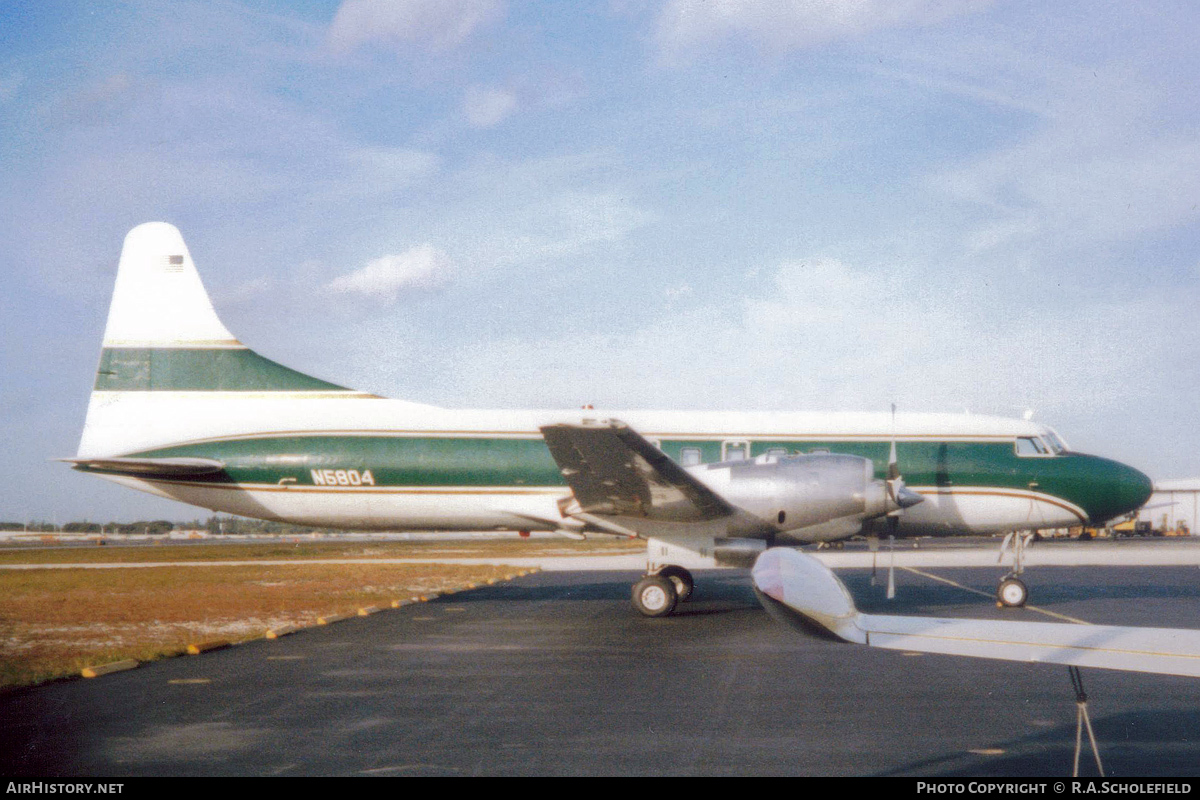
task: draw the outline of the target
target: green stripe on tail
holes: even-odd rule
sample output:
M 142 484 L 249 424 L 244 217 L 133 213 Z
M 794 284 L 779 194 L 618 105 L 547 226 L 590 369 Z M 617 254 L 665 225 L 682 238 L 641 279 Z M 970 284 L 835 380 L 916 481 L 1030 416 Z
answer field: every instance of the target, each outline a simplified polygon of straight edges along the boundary
M 101 391 L 348 391 L 345 387 L 309 376 L 265 358 L 247 348 L 125 348 L 107 347 L 103 349 L 94 389 Z

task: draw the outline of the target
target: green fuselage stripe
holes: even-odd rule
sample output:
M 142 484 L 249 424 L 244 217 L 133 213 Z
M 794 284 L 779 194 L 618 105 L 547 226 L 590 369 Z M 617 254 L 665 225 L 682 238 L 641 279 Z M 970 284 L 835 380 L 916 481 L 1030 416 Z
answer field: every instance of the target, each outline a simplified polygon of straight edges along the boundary
M 127 454 L 147 458 L 215 458 L 226 465 L 225 471 L 195 483 L 314 486 L 329 485 L 329 477 L 340 471 L 350 476 L 348 485 L 358 486 L 368 470 L 372 487 L 499 488 L 566 487 L 541 437 L 404 435 L 293 434 L 212 440 Z M 1135 508 L 1149 492 L 1143 476 L 1117 462 L 1078 453 L 1042 458 L 1017 457 L 1012 442 L 970 442 L 902 441 L 896 445 L 906 484 L 946 491 L 966 487 L 1037 493 L 1052 496 L 1083 509 L 1092 520 L 1104 520 Z M 878 479 L 886 475 L 889 446 L 887 441 L 807 441 L 752 440 L 751 457 L 779 448 L 789 453 L 823 451 L 861 456 L 872 460 Z M 719 461 L 721 441 L 673 439 L 660 435 L 661 448 L 669 457 L 681 462 L 684 448 L 699 448 L 704 463 Z
M 94 388 L 99 391 L 320 391 L 342 390 L 346 388 L 298 372 L 243 348 L 131 348 L 107 347 L 103 350 Z

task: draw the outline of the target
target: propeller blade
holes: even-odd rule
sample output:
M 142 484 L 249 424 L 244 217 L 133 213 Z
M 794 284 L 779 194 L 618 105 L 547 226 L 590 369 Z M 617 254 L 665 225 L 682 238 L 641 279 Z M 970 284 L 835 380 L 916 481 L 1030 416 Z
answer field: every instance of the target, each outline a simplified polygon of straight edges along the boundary
M 886 596 L 888 600 L 894 599 L 896 594 L 895 579 L 894 536 L 889 535 L 889 546 L 890 560 L 888 572 L 888 583 Z M 889 523 L 895 518 L 889 518 Z
M 904 482 L 899 468 L 896 441 L 896 405 L 892 403 L 892 432 L 887 470 L 887 478 L 885 482 L 887 489 L 888 498 L 896 509 L 889 511 L 889 529 L 893 534 L 896 526 L 892 522 L 901 511 L 923 501 L 924 497 L 919 493 L 907 488 Z
M 895 419 L 896 411 L 896 405 L 892 404 L 891 408 L 892 414 L 892 429 L 887 476 L 889 483 L 900 478 L 896 445 L 896 423 Z
M 877 583 L 877 555 L 880 543 L 878 536 L 867 536 L 868 548 L 872 555 L 872 570 L 870 580 L 870 584 L 873 588 Z

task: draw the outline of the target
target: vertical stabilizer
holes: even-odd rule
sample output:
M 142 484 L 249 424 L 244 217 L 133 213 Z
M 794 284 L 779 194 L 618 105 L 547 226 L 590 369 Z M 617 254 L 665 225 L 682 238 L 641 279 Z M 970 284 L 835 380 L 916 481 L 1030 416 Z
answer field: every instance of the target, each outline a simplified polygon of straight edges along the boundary
M 191 347 L 243 347 L 220 321 L 202 284 L 189 252 L 178 229 L 168 223 L 152 222 L 136 226 L 125 238 L 104 337 L 104 348 Z
M 204 435 L 203 419 L 197 417 L 195 403 L 206 398 L 235 398 L 363 395 L 296 371 L 261 356 L 240 343 L 219 320 L 179 231 L 169 223 L 155 222 L 138 225 L 125 238 L 106 327 L 102 352 L 78 455 L 85 457 L 120 455 L 139 445 L 177 435 Z

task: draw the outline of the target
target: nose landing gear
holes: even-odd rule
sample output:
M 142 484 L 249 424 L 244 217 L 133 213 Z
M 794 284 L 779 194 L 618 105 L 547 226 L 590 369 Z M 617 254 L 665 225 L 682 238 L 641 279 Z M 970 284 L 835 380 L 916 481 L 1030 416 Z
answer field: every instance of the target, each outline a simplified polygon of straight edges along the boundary
M 1013 552 L 1013 570 L 1002 578 L 997 588 L 997 602 L 1000 607 L 1016 608 L 1025 606 L 1028 598 L 1028 588 L 1020 578 L 1024 571 L 1025 549 L 1035 539 L 1036 533 L 1031 531 L 1027 532 L 1016 531 L 1007 535 L 1001 546 L 1001 562 L 1006 551 L 1011 548 Z

